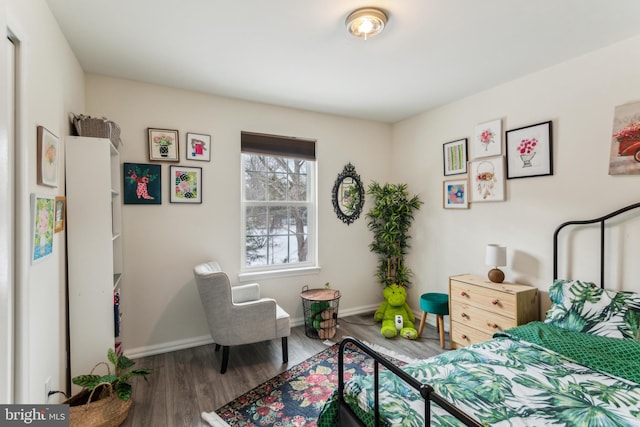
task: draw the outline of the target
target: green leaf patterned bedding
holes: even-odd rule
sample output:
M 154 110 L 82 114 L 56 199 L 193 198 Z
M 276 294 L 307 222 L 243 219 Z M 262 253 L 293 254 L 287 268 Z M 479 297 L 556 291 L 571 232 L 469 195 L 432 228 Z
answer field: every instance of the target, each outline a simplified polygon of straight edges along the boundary
M 640 426 L 640 343 L 634 340 L 615 339 L 578 333 L 567 333 L 552 325 L 535 322 L 497 334 L 494 339 L 404 366 L 402 369 L 421 382 L 431 385 L 437 393 L 485 425 L 496 426 Z M 382 426 L 458 426 L 463 425 L 436 405 L 432 405 L 432 419 L 426 425 L 423 419 L 424 407 L 423 398 L 387 370 L 380 374 L 380 402 Z M 369 425 L 373 425 L 372 407 L 374 399 L 373 376 L 353 378 L 345 387 L 345 400 Z M 335 396 L 326 405 L 318 422 L 318 426 L 335 426 L 336 401 Z

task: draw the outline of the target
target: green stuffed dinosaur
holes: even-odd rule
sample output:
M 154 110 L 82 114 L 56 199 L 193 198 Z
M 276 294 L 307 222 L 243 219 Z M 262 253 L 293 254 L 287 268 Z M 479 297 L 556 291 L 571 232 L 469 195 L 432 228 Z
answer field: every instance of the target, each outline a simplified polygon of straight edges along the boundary
M 398 333 L 395 324 L 395 319 L 396 315 L 401 315 L 403 319 L 403 324 L 399 333 L 403 338 L 412 339 L 417 338 L 418 333 L 414 326 L 415 316 L 406 302 L 407 293 L 404 287 L 395 284 L 385 287 L 383 294 L 385 299 L 375 313 L 373 318 L 377 321 L 382 321 L 381 334 L 387 338 L 394 338 Z

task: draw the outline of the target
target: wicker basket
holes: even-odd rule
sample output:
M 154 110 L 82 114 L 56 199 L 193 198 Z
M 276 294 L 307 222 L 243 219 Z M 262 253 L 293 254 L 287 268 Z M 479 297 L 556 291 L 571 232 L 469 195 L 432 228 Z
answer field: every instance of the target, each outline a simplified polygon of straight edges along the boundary
M 114 146 L 117 148 L 121 145 L 120 128 L 116 123 L 103 117 L 101 118 L 95 118 L 90 116 L 70 114 L 70 119 L 75 129 L 78 136 L 83 136 L 105 138 L 110 139 Z
M 92 390 L 84 389 L 62 403 L 69 404 L 69 427 L 117 427 L 121 425 L 127 417 L 132 404 L 132 398 L 125 401 L 118 397 L 110 383 L 103 383 Z M 100 364 L 105 364 L 110 373 L 109 367 L 104 362 L 100 362 L 92 371 Z M 92 401 L 95 396 L 96 400 Z

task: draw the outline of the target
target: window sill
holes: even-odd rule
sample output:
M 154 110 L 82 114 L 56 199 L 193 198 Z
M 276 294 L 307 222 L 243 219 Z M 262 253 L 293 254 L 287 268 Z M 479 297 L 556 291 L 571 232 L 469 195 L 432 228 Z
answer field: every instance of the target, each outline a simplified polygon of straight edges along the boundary
M 308 275 L 318 274 L 321 269 L 317 265 L 312 267 L 306 267 L 290 269 L 272 270 L 264 270 L 260 271 L 239 273 L 238 276 L 240 282 L 250 282 L 263 279 L 270 279 L 282 277 L 288 277 Z

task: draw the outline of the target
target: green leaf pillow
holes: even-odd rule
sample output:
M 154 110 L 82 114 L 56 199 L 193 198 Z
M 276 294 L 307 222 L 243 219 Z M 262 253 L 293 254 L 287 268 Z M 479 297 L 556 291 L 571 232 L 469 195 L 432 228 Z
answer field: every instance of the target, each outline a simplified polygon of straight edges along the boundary
M 548 291 L 552 304 L 551 308 L 547 311 L 545 322 L 572 331 L 616 338 L 637 339 L 640 327 L 640 293 L 604 290 L 598 287 L 594 283 L 577 280 L 556 280 Z

